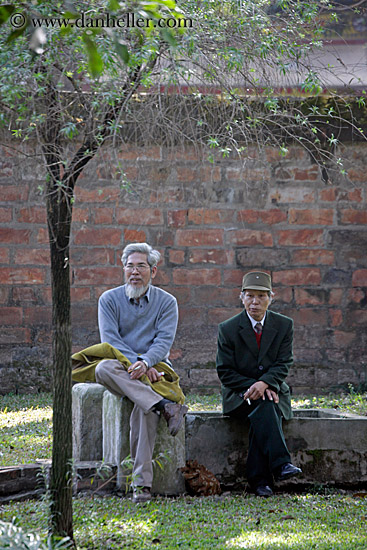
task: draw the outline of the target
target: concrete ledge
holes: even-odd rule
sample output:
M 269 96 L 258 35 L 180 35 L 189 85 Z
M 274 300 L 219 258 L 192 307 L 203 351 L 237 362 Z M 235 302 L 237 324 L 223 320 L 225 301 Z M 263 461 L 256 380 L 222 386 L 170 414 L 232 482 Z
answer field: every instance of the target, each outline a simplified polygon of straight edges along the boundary
M 19 501 L 31 498 L 37 498 L 46 492 L 46 486 L 48 481 L 51 464 L 51 460 L 44 460 L 31 464 L 17 466 L 0 468 L 0 503 L 6 503 L 12 501 Z M 92 491 L 101 494 L 116 490 L 116 480 L 117 468 L 113 465 L 107 465 L 101 462 L 91 462 L 83 461 L 75 463 L 75 475 L 73 485 L 73 492 L 76 493 L 82 491 Z
M 72 411 L 73 433 L 73 458 L 78 461 L 93 460 L 102 460 L 102 406 L 103 396 L 106 390 L 102 385 L 95 383 L 80 383 L 73 386 L 72 391 Z
M 343 414 L 328 410 L 309 409 L 294 411 L 295 417 L 284 424 L 284 432 L 294 463 L 303 469 L 303 475 L 292 480 L 292 484 L 305 484 L 324 483 L 349 486 L 367 484 L 367 418 L 355 415 Z M 188 414 L 186 418 L 186 458 L 197 460 L 213 472 L 222 484 L 228 488 L 238 488 L 244 485 L 246 480 L 245 465 L 248 447 L 248 423 L 242 424 L 238 421 L 215 412 Z
M 103 438 L 103 457 L 106 462 L 117 465 L 117 489 L 126 489 L 127 472 L 122 462 L 130 455 L 129 434 L 130 429 L 129 424 L 133 404 L 126 398 L 120 398 L 106 391 L 103 397 L 103 420 L 102 424 Z M 157 494 L 168 495 L 177 495 L 185 492 L 184 479 L 180 470 L 185 464 L 185 431 L 183 427 L 175 437 L 171 436 L 164 420 L 160 420 L 158 428 L 153 458 L 155 462 L 152 492 Z M 158 461 L 162 464 L 163 468 L 159 467 Z
M 294 419 L 284 423 L 284 432 L 294 463 L 302 468 L 304 474 L 291 483 L 306 485 L 320 483 L 347 486 L 367 485 L 367 418 L 325 409 L 294 410 Z M 224 487 L 236 489 L 245 487 L 246 481 L 245 463 L 247 454 L 248 422 L 242 425 L 237 421 L 224 416 L 218 411 L 187 414 L 185 428 L 174 439 L 170 436 L 164 422 L 160 423 L 155 450 L 155 456 L 168 449 L 173 459 L 164 464 L 164 471 L 156 469 L 154 479 L 153 492 L 163 494 L 180 494 L 183 490 L 183 478 L 179 469 L 188 460 L 196 460 L 214 473 Z M 120 466 L 123 459 L 129 455 L 129 418 L 132 404 L 112 395 L 101 386 L 96 390 L 92 384 L 77 384 L 72 390 L 79 393 L 76 401 L 79 408 L 76 425 L 79 435 L 74 438 L 75 442 L 80 441 L 81 449 L 75 448 L 75 456 L 82 456 L 90 460 L 103 438 L 103 452 L 97 457 L 118 466 L 117 487 L 122 487 L 124 473 Z M 89 401 L 87 395 L 90 391 L 95 397 Z M 95 417 L 101 418 L 103 409 L 103 420 L 97 422 Z

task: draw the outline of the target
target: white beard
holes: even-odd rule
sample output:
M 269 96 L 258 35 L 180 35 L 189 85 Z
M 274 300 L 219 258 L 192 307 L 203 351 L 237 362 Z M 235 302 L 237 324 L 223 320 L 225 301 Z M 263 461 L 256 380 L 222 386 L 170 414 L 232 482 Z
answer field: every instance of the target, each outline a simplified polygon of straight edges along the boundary
M 126 283 L 125 288 L 125 292 L 128 298 L 131 299 L 135 299 L 139 298 L 144 295 L 147 291 L 150 285 L 151 281 L 149 281 L 147 285 L 143 285 L 138 287 L 136 287 L 128 283 Z

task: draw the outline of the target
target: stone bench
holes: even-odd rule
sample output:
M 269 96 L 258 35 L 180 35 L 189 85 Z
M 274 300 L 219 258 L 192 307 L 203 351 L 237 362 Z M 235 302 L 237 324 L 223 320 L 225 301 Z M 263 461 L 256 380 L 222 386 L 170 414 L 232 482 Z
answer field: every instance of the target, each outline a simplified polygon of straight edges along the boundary
M 367 485 L 367 418 L 349 414 L 343 414 L 333 410 L 307 409 L 294 411 L 295 418 L 284 423 L 284 432 L 294 463 L 302 468 L 304 474 L 290 483 L 306 485 L 318 483 L 351 486 Z M 170 437 L 165 423 L 161 422 L 158 430 L 155 451 L 155 456 L 164 451 L 170 452 L 170 460 L 163 465 L 163 470 L 155 468 L 153 492 L 161 494 L 181 494 L 184 489 L 183 478 L 179 469 L 188 460 L 196 460 L 213 472 L 224 487 L 236 489 L 244 487 L 246 483 L 245 464 L 247 452 L 248 425 L 240 423 L 217 412 L 200 412 L 187 415 L 184 429 L 174 438 Z M 73 419 L 74 423 L 73 446 L 75 460 L 103 460 L 118 466 L 117 487 L 122 487 L 124 483 L 124 473 L 120 463 L 129 453 L 129 417 L 132 405 L 128 400 L 117 398 L 98 384 L 76 384 L 73 389 Z
M 117 466 L 116 488 L 124 490 L 129 479 L 125 459 L 130 456 L 129 433 L 129 420 L 133 405 L 129 399 L 115 396 L 99 384 L 76 384 L 73 388 L 73 460 L 102 460 L 107 463 Z M 182 494 L 185 489 L 183 476 L 180 470 L 185 464 L 185 431 L 183 427 L 175 437 L 171 437 L 165 421 L 161 420 L 158 427 L 153 459 L 154 465 L 153 493 L 167 495 L 175 495 Z

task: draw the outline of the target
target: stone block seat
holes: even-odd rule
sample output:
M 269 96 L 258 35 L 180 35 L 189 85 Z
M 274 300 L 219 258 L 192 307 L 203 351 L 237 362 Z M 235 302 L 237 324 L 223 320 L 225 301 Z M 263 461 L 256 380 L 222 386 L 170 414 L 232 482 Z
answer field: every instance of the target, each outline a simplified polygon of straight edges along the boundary
M 367 417 L 323 409 L 294 410 L 294 418 L 284 423 L 284 431 L 293 462 L 303 470 L 302 476 L 283 483 L 293 485 L 312 485 L 316 483 L 340 486 L 367 486 Z M 155 467 L 153 490 L 155 494 L 178 495 L 184 491 L 184 481 L 180 469 L 187 460 L 196 460 L 212 471 L 224 488 L 243 489 L 246 484 L 245 464 L 247 451 L 248 425 L 239 423 L 217 412 L 205 412 L 193 413 L 189 412 L 185 420 L 185 425 L 175 437 L 171 437 L 164 421 L 160 421 L 155 448 L 155 455 L 164 468 Z M 125 487 L 125 474 L 122 463 L 129 454 L 129 420 L 132 404 L 129 400 L 116 397 L 99 384 L 76 384 L 73 388 L 73 455 L 75 460 L 102 460 L 117 466 L 117 488 Z M 168 460 L 158 458 L 163 454 L 168 454 Z
M 129 424 L 133 403 L 128 399 L 115 396 L 101 385 L 97 384 L 80 383 L 73 386 L 73 460 L 102 460 L 106 463 L 117 466 L 116 488 L 125 490 L 131 476 L 126 465 L 130 456 L 129 433 L 130 429 Z M 152 490 L 153 494 L 170 495 L 182 494 L 185 489 L 183 476 L 180 469 L 185 465 L 185 430 L 183 426 L 175 437 L 170 436 L 166 423 L 163 419 L 159 423 L 153 458 L 154 466 L 154 476 Z

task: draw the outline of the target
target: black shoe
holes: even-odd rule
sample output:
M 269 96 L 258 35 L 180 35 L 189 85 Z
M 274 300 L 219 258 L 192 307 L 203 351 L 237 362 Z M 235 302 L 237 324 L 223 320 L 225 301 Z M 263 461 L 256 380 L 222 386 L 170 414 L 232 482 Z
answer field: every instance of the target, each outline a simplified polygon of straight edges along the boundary
M 263 497 L 271 497 L 273 494 L 273 492 L 271 488 L 267 485 L 258 485 L 255 489 L 254 491 L 256 495 L 256 496 Z
M 283 481 L 295 476 L 296 476 L 302 473 L 302 470 L 299 468 L 290 463 L 285 463 L 277 469 L 274 473 L 274 477 L 276 481 Z
M 182 405 L 175 403 L 167 403 L 164 407 L 162 414 L 166 421 L 171 435 L 174 436 L 177 434 L 182 425 L 184 421 L 184 417 L 185 417 L 188 411 L 188 407 L 186 405 Z

